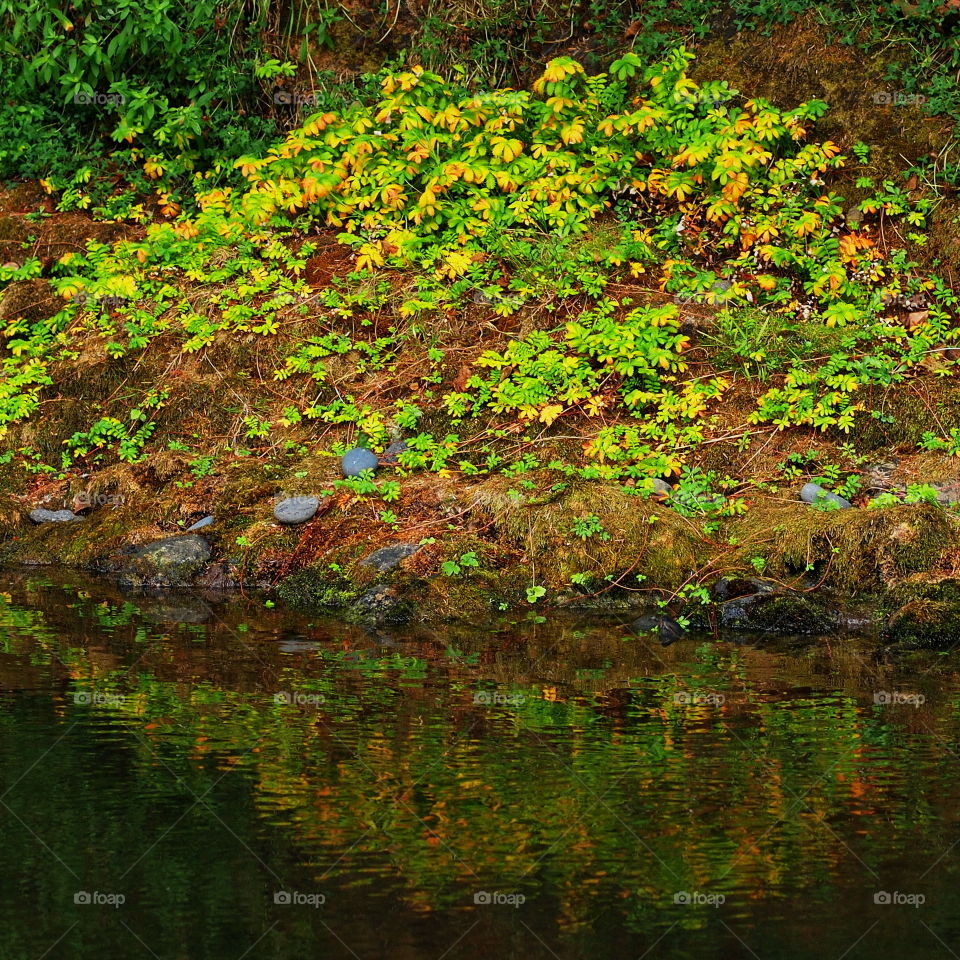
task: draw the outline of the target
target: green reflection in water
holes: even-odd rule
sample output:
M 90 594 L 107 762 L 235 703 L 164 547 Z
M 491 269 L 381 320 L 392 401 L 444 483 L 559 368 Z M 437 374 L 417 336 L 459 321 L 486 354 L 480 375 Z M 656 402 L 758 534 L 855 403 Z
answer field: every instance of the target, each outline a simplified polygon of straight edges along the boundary
M 448 957 L 528 956 L 805 957 L 873 956 L 880 944 L 907 957 L 944 957 L 957 932 L 956 870 L 958 687 L 953 655 L 886 663 L 853 641 L 786 653 L 723 641 L 651 646 L 604 622 L 527 624 L 499 633 L 433 630 L 385 637 L 338 623 L 310 622 L 244 602 L 194 596 L 125 597 L 101 585 L 51 583 L 11 578 L 0 612 L 0 760 L 3 778 L 1 867 L 8 892 L 1 911 L 0 957 L 93 957 L 108 949 L 132 956 L 235 958 L 241 956 Z M 873 903 L 879 890 L 927 897 L 922 906 Z M 121 906 L 73 903 L 78 890 L 126 897 Z M 915 698 L 895 705 L 874 702 L 880 690 Z

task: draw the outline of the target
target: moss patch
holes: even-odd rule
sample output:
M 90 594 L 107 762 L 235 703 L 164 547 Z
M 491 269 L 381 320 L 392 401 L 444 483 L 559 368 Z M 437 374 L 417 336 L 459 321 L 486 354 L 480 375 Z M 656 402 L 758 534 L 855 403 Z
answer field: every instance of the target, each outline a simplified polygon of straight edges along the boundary
M 660 587 L 673 588 L 686 581 L 703 562 L 705 542 L 696 525 L 660 504 L 629 494 L 622 487 L 610 484 L 585 482 L 540 494 L 525 492 L 515 480 L 495 478 L 475 490 L 474 501 L 477 510 L 490 516 L 501 538 L 523 551 L 530 565 L 532 578 L 558 589 L 569 584 L 572 575 L 579 573 L 625 580 L 638 574 Z M 602 530 L 585 539 L 574 533 L 575 521 L 595 516 Z
M 812 570 L 824 583 L 850 593 L 885 590 L 894 583 L 914 574 L 931 572 L 958 542 L 958 520 L 940 508 L 924 504 L 903 505 L 871 510 L 819 511 L 798 503 L 790 504 L 758 505 L 731 526 L 741 545 L 736 559 L 746 569 L 753 557 L 760 556 L 766 560 L 769 574 L 787 579 Z

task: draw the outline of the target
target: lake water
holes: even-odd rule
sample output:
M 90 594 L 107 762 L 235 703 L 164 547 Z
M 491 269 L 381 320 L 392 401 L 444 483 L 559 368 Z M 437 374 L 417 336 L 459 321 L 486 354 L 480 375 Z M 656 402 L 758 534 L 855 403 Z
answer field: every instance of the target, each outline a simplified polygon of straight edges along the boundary
M 875 643 L 846 638 L 815 646 L 751 645 L 742 638 L 699 637 L 668 647 L 630 636 L 613 620 L 522 622 L 499 630 L 439 628 L 390 635 L 270 609 L 252 598 L 131 597 L 106 585 L 9 573 L 0 584 L 0 960 L 136 958 L 227 960 L 306 957 L 417 960 L 512 958 L 759 958 L 763 960 L 956 957 L 960 938 L 960 654 L 877 655 Z

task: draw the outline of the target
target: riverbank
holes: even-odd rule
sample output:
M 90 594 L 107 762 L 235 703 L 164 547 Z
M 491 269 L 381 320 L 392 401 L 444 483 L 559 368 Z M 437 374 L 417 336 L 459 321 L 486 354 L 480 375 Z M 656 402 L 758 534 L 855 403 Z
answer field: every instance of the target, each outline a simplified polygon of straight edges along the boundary
M 0 468 L 0 560 L 9 565 L 68 565 L 137 586 L 255 589 L 265 597 L 373 622 L 486 621 L 499 616 L 573 609 L 633 612 L 657 607 L 685 624 L 813 635 L 863 628 L 923 646 L 950 644 L 960 632 L 957 305 L 953 275 L 960 251 L 956 190 L 920 169 L 951 140 L 947 124 L 908 101 L 877 98 L 888 61 L 834 45 L 809 17 L 763 37 L 713 38 L 656 66 L 625 55 L 599 80 L 566 56 L 553 61 L 520 102 L 510 91 L 485 91 L 508 124 L 447 79 L 414 69 L 385 77 L 380 100 L 309 118 L 262 156 L 242 158 L 243 187 L 195 192 L 191 214 L 170 203 L 109 220 L 61 210 L 49 184 L 22 183 L 0 196 L 0 315 L 6 336 Z M 315 498 L 302 517 L 279 512 L 278 506 L 295 497 Z M 469 128 L 482 171 L 458 138 Z M 429 135 L 437 163 L 415 145 Z M 353 471 L 350 458 L 365 457 L 371 472 Z M 36 511 L 70 511 L 66 523 Z M 558 169 L 573 171 L 559 193 Z

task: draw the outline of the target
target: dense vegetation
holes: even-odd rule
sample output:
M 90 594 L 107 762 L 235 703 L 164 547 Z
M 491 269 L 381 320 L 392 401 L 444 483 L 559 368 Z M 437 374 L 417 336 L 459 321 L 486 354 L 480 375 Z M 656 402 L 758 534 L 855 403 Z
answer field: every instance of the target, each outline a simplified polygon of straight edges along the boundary
M 679 481 L 670 500 L 679 515 L 705 517 L 704 535 L 717 534 L 716 519 L 744 513 L 754 499 L 804 475 L 853 497 L 860 468 L 877 448 L 960 452 L 960 430 L 935 414 L 919 425 L 901 423 L 889 400 L 907 385 L 950 379 L 957 369 L 957 302 L 941 236 L 956 174 L 949 149 L 898 171 L 852 130 L 834 140 L 819 133 L 830 107 L 816 98 L 788 106 L 734 88 L 722 78 L 694 80 L 695 55 L 679 41 L 700 44 L 715 29 L 766 31 L 815 10 L 825 37 L 871 51 L 892 31 L 911 36 L 910 70 L 885 62 L 900 87 L 891 109 L 950 113 L 958 64 L 956 15 L 948 2 L 860 9 L 798 1 L 646 3 L 635 19 L 623 4 L 555 10 L 515 33 L 519 8 L 500 2 L 453 29 L 434 12 L 385 24 L 339 8 L 199 3 L 186 11 L 158 1 L 145 7 L 80 5 L 68 15 L 51 1 L 22 14 L 11 3 L 0 6 L 5 48 L 0 173 L 38 180 L 48 198 L 17 224 L 31 224 L 0 272 L 4 298 L 0 420 L 9 468 L 50 487 L 101 473 L 117 490 L 116 466 L 174 464 L 148 478 L 155 488 L 216 490 L 216 476 L 237 458 L 257 461 L 277 489 L 317 484 L 370 505 L 382 530 L 404 529 L 404 492 L 424 474 L 466 480 L 504 476 L 523 493 L 601 480 L 632 496 L 654 494 L 663 478 Z M 403 436 L 395 474 L 340 480 L 303 464 L 361 444 L 377 452 Z M 348 45 L 350 33 L 383 34 L 380 70 L 348 73 L 338 86 L 322 64 Z M 92 217 L 87 241 L 45 257 L 37 240 L 78 210 Z M 794 430 L 774 474 L 736 467 L 786 430 Z M 871 498 L 873 506 L 938 498 L 928 483 Z M 565 21 L 582 43 L 534 69 Z M 610 536 L 589 510 L 570 532 L 584 542 Z M 197 384 L 211 370 L 222 377 L 214 405 Z

